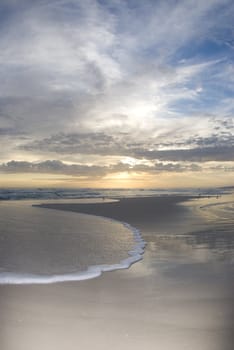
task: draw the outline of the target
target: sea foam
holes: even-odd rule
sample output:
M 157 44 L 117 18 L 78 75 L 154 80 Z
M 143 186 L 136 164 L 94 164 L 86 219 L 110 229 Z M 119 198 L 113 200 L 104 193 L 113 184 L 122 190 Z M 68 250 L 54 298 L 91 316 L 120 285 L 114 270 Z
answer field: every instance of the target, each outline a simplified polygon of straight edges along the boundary
M 125 227 L 132 232 L 133 237 L 135 244 L 133 248 L 128 252 L 128 257 L 120 261 L 119 263 L 94 265 L 89 266 L 86 270 L 77 272 L 58 274 L 40 274 L 28 273 L 6 272 L 4 271 L 0 272 L 0 284 L 49 284 L 63 282 L 80 281 L 87 280 L 99 277 L 103 272 L 107 272 L 124 269 L 128 269 L 131 265 L 141 260 L 142 260 L 145 249 L 146 243 L 143 239 L 139 230 L 136 228 L 125 222 L 117 221 L 117 220 L 101 216 L 97 216 L 98 218 L 102 218 L 103 220 L 120 224 Z M 89 216 L 91 215 L 85 214 L 81 214 L 85 216 Z

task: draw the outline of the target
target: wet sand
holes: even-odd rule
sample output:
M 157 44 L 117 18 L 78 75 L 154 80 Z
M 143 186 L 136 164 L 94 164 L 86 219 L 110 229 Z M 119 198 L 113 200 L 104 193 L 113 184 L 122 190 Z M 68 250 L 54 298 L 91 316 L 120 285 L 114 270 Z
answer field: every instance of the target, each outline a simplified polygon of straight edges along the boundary
M 206 234 L 213 225 L 210 217 L 203 216 L 195 209 L 201 206 L 203 199 L 192 201 L 190 205 L 186 204 L 190 198 L 186 197 L 167 196 L 152 198 L 126 198 L 114 203 L 85 204 L 52 204 L 42 206 L 56 209 L 69 210 L 115 218 L 128 223 L 140 229 L 147 245 L 143 260 L 133 265 L 130 269 L 104 273 L 101 277 L 91 280 L 50 285 L 10 285 L 0 286 L 0 350 L 23 350 L 54 349 L 58 350 L 93 349 L 119 349 L 128 350 L 133 349 L 198 350 L 233 350 L 233 304 L 233 235 L 221 241 L 214 239 L 214 235 Z

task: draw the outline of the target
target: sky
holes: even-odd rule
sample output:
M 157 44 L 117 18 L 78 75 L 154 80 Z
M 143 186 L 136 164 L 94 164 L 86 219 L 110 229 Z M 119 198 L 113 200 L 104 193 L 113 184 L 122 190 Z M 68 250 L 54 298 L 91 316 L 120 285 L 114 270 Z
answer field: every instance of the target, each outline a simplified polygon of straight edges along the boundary
M 108 0 L 0 0 L 0 187 L 75 187 L 160 188 L 226 186 L 234 185 L 234 2 L 230 0 Z

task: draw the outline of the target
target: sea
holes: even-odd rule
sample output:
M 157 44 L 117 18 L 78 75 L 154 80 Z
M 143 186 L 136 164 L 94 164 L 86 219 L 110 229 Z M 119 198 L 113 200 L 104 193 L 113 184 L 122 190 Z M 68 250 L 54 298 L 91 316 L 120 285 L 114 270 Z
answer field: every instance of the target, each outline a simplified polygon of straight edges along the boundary
M 68 203 L 107 202 L 119 200 L 118 198 L 177 195 L 188 195 L 205 196 L 213 198 L 228 194 L 233 192 L 233 188 L 205 189 L 178 189 L 174 190 L 154 189 L 139 189 L 135 190 L 115 189 L 53 189 L 11 189 L 0 189 L 0 284 L 35 284 L 52 283 L 90 279 L 100 276 L 102 272 L 128 268 L 134 263 L 142 259 L 146 244 L 139 230 L 128 223 L 114 220 L 108 218 L 62 211 L 57 211 L 36 206 L 42 203 Z M 229 221 L 233 221 L 233 203 L 219 205 L 214 204 L 204 204 L 204 215 L 210 216 L 210 208 L 216 216 L 224 218 L 220 226 Z M 226 231 L 221 233 L 220 239 L 223 239 L 223 234 L 228 235 Z M 191 234 L 188 239 L 195 239 Z M 199 239 L 199 231 L 195 238 Z
M 99 189 L 81 188 L 75 189 L 69 188 L 19 188 L 8 188 L 0 189 L 0 200 L 4 200 L 43 199 L 69 199 L 92 198 L 112 198 L 135 197 L 145 196 L 182 194 L 191 195 L 196 195 L 200 194 L 205 195 L 217 195 L 221 194 L 230 193 L 230 191 L 234 191 L 234 187 L 222 187 L 220 188 L 187 188 L 165 189 Z

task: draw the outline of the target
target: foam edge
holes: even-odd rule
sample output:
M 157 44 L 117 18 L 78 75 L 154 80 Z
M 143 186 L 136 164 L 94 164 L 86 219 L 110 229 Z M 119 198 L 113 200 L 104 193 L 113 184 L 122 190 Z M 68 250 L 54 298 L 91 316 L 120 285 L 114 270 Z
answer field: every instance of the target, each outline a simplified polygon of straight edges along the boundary
M 82 281 L 92 279 L 101 276 L 103 272 L 109 272 L 117 270 L 126 269 L 130 268 L 133 264 L 143 259 L 143 255 L 145 250 L 146 244 L 141 235 L 140 231 L 136 228 L 125 222 L 120 221 L 102 216 L 97 216 L 106 220 L 115 222 L 120 223 L 132 232 L 134 240 L 136 244 L 128 253 L 129 257 L 120 261 L 119 263 L 111 264 L 95 265 L 89 266 L 87 270 L 76 273 L 72 273 L 52 275 L 26 274 L 22 274 L 11 272 L 4 272 L 0 273 L 0 285 L 8 285 L 6 284 L 14 285 L 37 284 L 50 284 L 66 282 L 78 281 Z M 90 215 L 88 214 L 82 214 L 83 215 Z

